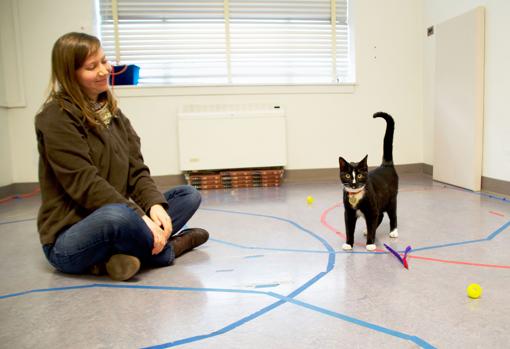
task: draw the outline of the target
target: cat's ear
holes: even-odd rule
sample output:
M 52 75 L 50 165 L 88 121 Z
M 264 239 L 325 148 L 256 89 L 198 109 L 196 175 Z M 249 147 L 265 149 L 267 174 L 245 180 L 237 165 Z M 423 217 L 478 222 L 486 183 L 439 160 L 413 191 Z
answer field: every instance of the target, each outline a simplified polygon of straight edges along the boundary
M 339 166 L 341 171 L 345 171 L 346 168 L 348 163 L 344 158 L 340 157 L 339 158 Z
M 369 155 L 367 155 L 359 162 L 358 167 L 359 169 L 366 170 L 367 172 L 368 168 L 367 162 L 368 156 Z

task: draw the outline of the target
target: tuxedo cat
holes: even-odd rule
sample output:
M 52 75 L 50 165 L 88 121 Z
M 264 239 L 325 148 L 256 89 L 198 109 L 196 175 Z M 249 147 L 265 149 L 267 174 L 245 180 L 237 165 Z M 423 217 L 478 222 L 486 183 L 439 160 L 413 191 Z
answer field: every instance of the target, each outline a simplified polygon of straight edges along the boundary
M 367 155 L 359 163 L 349 163 L 343 158 L 339 156 L 340 178 L 344 188 L 343 193 L 345 228 L 346 226 L 346 241 L 342 247 L 345 251 L 353 249 L 355 225 L 358 217 L 363 215 L 366 221 L 367 235 L 366 249 L 372 251 L 376 249 L 375 240 L 376 230 L 382 221 L 384 212 L 388 214 L 390 222 L 390 237 L 398 237 L 397 224 L 397 206 L 398 176 L 394 167 L 392 153 L 394 129 L 394 120 L 389 114 L 382 112 L 374 113 L 373 118 L 383 118 L 386 122 L 386 129 L 384 139 L 382 164 L 377 168 L 369 172 L 367 164 Z

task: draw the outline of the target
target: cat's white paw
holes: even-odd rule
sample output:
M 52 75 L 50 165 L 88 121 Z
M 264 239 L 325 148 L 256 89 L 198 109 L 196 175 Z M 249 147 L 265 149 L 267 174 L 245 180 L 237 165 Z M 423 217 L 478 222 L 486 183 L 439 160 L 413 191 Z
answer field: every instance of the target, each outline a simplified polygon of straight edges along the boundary
M 376 249 L 376 245 L 374 244 L 368 244 L 367 246 L 366 244 L 366 249 L 369 251 L 374 251 Z
M 345 243 L 342 245 L 342 249 L 345 250 L 352 250 L 352 246 L 346 243 Z
M 367 230 L 364 230 L 363 233 L 364 236 L 367 236 Z
M 389 233 L 389 236 L 392 238 L 397 238 L 398 236 L 398 229 L 395 229 Z

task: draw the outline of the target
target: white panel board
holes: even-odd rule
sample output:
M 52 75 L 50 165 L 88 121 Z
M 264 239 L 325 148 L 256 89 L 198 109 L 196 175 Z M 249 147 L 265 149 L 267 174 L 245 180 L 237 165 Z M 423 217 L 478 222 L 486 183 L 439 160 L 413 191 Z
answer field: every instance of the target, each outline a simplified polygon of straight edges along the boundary
M 286 130 L 285 113 L 282 108 L 275 109 L 271 107 L 264 109 L 253 109 L 242 106 L 193 106 L 189 106 L 179 113 L 178 129 L 179 141 L 180 169 L 184 171 L 262 167 L 285 166 L 287 149 L 286 144 Z
M 435 68 L 435 102 L 433 179 L 475 191 L 481 190 L 483 135 L 484 60 L 484 10 L 481 6 L 471 11 L 435 26 L 436 57 Z

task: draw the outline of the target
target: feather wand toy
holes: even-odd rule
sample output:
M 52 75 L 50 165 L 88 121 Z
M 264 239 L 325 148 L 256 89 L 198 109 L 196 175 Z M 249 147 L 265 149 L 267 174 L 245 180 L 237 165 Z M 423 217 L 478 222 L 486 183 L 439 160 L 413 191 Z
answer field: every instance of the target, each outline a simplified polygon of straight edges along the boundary
M 396 251 L 388 245 L 385 242 L 384 244 L 385 248 L 395 256 L 403 265 L 406 269 L 409 269 L 408 266 L 407 258 L 408 254 L 412 249 L 411 246 L 407 246 L 405 250 L 403 258 L 397 251 Z

